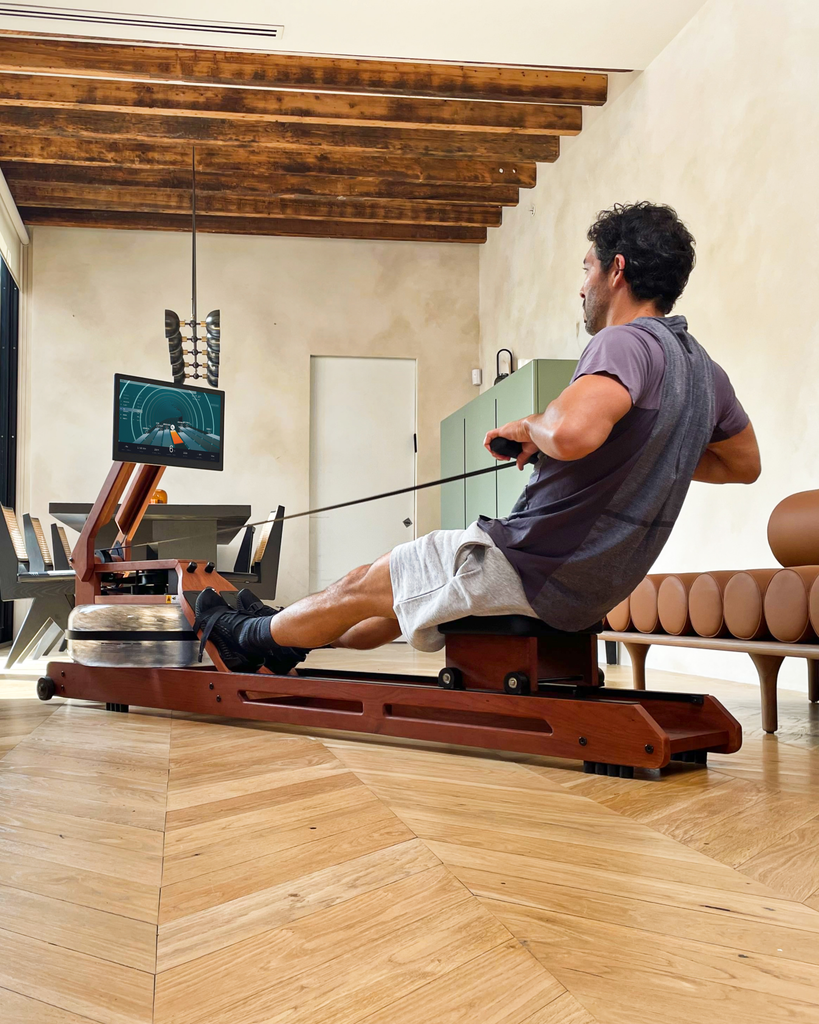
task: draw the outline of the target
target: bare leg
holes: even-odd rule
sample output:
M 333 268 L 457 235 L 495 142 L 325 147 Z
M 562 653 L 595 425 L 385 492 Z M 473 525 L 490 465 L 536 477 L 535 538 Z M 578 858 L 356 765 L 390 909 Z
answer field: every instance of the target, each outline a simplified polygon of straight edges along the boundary
M 346 648 L 358 650 L 370 650 L 391 642 L 401 636 L 401 628 L 396 619 L 376 617 L 365 620 L 349 629 L 337 640 L 332 645 L 337 648 Z
M 354 627 L 368 619 L 375 618 L 397 620 L 393 608 L 393 595 L 389 569 L 389 553 L 370 565 L 357 568 L 319 594 L 312 595 L 297 602 L 271 618 L 271 636 L 277 643 L 285 646 L 313 648 L 333 643 Z

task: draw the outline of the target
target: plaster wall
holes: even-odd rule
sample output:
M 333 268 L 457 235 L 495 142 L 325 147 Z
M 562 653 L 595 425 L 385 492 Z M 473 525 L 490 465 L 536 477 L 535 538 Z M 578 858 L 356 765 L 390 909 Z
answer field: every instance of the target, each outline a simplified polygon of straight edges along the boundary
M 225 472 L 168 469 L 162 481 L 171 502 L 251 503 L 254 519 L 262 519 L 281 501 L 292 513 L 309 508 L 310 355 L 415 358 L 418 377 L 418 480 L 439 476 L 439 420 L 475 395 L 469 373 L 478 358 L 477 248 L 468 245 L 199 235 L 199 314 L 220 306 L 222 314 L 222 386 L 226 392 Z M 165 306 L 190 315 L 190 236 L 172 233 L 35 227 L 33 234 L 26 362 L 25 484 L 19 507 L 49 522 L 49 501 L 93 501 L 111 462 L 112 379 L 116 370 L 159 379 L 170 378 L 163 320 Z M 308 519 L 286 524 L 278 599 L 287 604 L 308 592 Z M 433 489 L 418 494 L 418 533 L 438 527 L 439 493 Z M 232 568 L 233 554 L 223 551 L 221 565 Z M 367 402 L 367 394 L 350 393 L 349 402 Z M 352 445 L 349 452 L 350 472 L 355 474 L 356 456 Z
M 819 62 L 819 7 L 814 0 L 710 0 L 643 73 L 613 79 L 611 103 L 590 117 L 580 137 L 565 143 L 558 163 L 540 167 L 538 187 L 523 195 L 518 209 L 505 212 L 503 229 L 492 233 L 479 261 L 483 379 L 494 377 L 494 351 L 508 345 L 518 357 L 577 357 L 586 343 L 578 294 L 587 228 L 598 211 L 614 203 L 647 199 L 674 205 L 698 240 L 698 264 L 676 311 L 687 316 L 692 332 L 728 372 L 759 436 L 763 463 L 761 480 L 749 487 L 693 484 L 681 517 L 654 571 L 699 571 L 774 566 L 766 538 L 767 517 L 777 502 L 789 493 L 819 487 L 819 454 L 815 396 L 819 365 L 819 322 L 815 313 L 819 260 L 819 193 L 816 170 L 819 159 Z M 715 677 L 756 680 L 749 659 L 735 655 L 655 648 L 648 665 Z M 789 660 L 781 677 L 786 685 L 805 687 L 805 664 Z
M 22 261 L 22 246 L 18 234 L 1 199 L 0 202 L 0 256 L 4 261 L 19 285 L 21 281 Z

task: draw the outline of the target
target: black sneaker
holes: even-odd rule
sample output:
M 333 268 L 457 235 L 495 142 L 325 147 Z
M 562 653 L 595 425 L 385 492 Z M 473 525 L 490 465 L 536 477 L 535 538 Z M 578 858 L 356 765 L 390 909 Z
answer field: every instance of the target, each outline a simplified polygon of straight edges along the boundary
M 212 642 L 226 667 L 232 672 L 256 673 L 264 662 L 263 657 L 249 654 L 239 645 L 235 633 L 235 627 L 240 625 L 247 617 L 246 613 L 234 611 L 214 589 L 208 588 L 199 594 L 195 607 L 196 618 L 194 628 L 197 632 L 201 631 L 199 657 L 201 663 L 207 641 Z
M 251 590 L 246 588 L 241 590 L 237 593 L 236 604 L 237 610 L 244 612 L 255 617 L 271 617 L 281 611 L 281 608 L 274 608 L 267 605 L 255 596 Z
M 196 629 L 202 629 L 200 653 L 209 639 L 214 642 L 227 667 L 232 671 L 256 673 L 263 663 L 273 674 L 286 675 L 307 656 L 309 650 L 278 645 L 269 633 L 269 616 L 255 616 L 245 611 L 232 609 L 211 587 L 199 594 L 196 604 Z

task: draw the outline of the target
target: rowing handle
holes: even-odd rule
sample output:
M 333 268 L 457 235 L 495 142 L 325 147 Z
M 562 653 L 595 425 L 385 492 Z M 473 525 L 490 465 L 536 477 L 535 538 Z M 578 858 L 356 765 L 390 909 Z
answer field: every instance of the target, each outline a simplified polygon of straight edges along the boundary
M 521 443 L 516 441 L 501 437 L 496 437 L 491 441 L 489 446 L 492 452 L 498 455 L 505 456 L 511 459 L 516 459 L 521 452 L 523 447 Z M 530 464 L 536 464 L 538 457 L 538 453 L 534 453 L 526 462 Z

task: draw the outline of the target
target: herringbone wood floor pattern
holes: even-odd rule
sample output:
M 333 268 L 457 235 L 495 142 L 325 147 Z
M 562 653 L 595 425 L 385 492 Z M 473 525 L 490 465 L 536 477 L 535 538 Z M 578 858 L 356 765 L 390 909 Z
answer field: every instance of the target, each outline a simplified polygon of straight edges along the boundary
M 0 1020 L 13 1024 L 633 1024 L 816 1024 L 819 1011 L 819 715 L 802 694 L 782 692 L 780 735 L 762 735 L 755 688 L 655 673 L 650 685 L 713 691 L 744 722 L 746 744 L 736 756 L 714 757 L 708 771 L 680 764 L 660 780 L 584 776 L 578 763 L 344 737 L 150 711 L 114 715 L 94 706 L 33 700 L 33 681 L 0 680 L 0 871 Z M 437 671 L 438 659 L 393 647 L 382 653 L 319 652 L 314 658 L 359 667 L 359 656 L 377 669 Z M 627 684 L 627 670 L 612 670 L 609 676 Z

